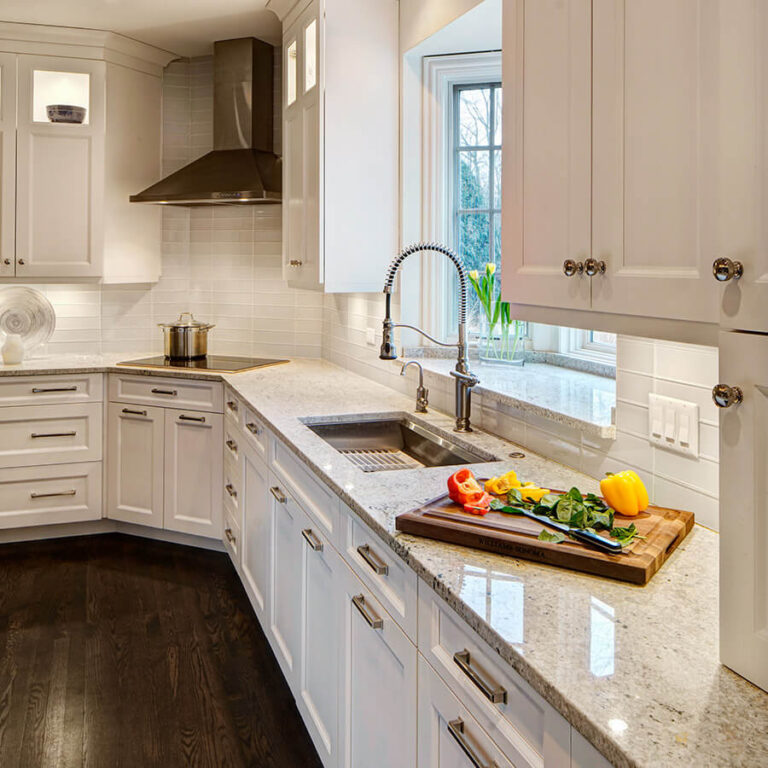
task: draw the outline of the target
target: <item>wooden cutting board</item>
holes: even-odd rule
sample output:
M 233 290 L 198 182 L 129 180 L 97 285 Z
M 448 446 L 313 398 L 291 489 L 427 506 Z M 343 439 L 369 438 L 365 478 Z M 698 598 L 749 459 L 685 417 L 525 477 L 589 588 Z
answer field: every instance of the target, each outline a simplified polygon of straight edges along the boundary
M 487 551 L 643 585 L 648 582 L 693 527 L 694 513 L 652 506 L 645 512 L 633 518 L 615 515 L 615 525 L 620 528 L 634 522 L 640 534 L 647 538 L 633 541 L 621 554 L 608 554 L 570 539 L 558 544 L 537 540 L 543 525 L 525 517 L 490 511 L 484 517 L 465 513 L 461 507 L 450 500 L 446 494 L 428 502 L 415 511 L 399 515 L 396 519 L 396 530 L 450 543 L 473 547 Z

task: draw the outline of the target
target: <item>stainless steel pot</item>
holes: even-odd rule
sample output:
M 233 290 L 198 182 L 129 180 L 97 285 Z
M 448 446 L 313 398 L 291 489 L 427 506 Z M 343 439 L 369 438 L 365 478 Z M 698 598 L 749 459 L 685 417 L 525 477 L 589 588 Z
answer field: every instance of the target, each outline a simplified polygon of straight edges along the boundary
M 182 312 L 176 322 L 158 324 L 164 331 L 164 353 L 167 358 L 178 360 L 200 359 L 207 356 L 207 340 L 208 332 L 214 325 L 195 320 L 191 312 Z

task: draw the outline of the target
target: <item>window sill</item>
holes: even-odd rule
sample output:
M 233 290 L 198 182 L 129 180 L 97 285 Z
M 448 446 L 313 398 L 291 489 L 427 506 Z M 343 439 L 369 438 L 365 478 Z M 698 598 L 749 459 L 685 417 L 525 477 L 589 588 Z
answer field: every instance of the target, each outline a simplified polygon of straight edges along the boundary
M 613 439 L 616 435 L 614 420 L 616 400 L 616 379 L 545 363 L 526 363 L 522 368 L 471 361 L 471 369 L 481 381 L 474 391 L 481 396 L 485 407 L 491 404 L 501 404 L 512 407 L 527 414 L 532 414 L 578 430 L 583 434 L 604 439 Z M 453 387 L 454 379 L 450 375 L 456 360 L 427 357 L 416 357 L 424 369 L 426 378 L 437 378 L 440 383 Z

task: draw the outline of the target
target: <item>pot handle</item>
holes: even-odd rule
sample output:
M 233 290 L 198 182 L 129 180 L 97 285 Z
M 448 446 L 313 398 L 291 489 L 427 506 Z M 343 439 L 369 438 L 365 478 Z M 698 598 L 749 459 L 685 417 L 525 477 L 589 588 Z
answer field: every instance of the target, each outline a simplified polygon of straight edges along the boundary
M 178 319 L 178 322 L 183 322 L 185 318 L 188 318 L 189 322 L 194 321 L 193 313 L 189 312 L 181 312 Z

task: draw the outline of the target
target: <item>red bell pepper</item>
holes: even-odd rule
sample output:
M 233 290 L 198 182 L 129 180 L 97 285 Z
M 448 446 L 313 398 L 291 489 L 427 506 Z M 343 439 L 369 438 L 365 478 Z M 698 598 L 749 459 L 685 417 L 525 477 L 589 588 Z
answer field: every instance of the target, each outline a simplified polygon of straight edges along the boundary
M 464 504 L 464 511 L 468 513 L 481 516 L 486 514 L 489 510 L 491 501 L 493 497 L 485 491 L 477 494 Z
M 452 475 L 448 480 L 448 491 L 450 499 L 459 504 L 464 505 L 472 500 L 472 497 L 483 493 L 483 490 L 469 469 L 463 468 Z

